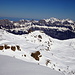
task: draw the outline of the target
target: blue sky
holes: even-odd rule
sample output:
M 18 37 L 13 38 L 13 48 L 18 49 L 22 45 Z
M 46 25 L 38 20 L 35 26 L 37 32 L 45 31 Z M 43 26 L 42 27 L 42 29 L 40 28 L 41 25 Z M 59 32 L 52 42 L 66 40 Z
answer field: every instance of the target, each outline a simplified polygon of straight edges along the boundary
M 61 19 L 69 18 L 75 20 L 75 0 L 0 0 L 0 17 L 12 17 L 25 18 L 40 19 L 48 18 L 53 17 L 55 17 Z

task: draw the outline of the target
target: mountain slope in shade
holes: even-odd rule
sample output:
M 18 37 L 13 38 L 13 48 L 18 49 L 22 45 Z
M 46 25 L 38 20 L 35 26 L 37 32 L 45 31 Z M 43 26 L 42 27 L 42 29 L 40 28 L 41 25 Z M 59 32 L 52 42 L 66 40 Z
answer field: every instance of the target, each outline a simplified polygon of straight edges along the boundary
M 55 39 L 47 35 L 41 31 L 35 31 L 28 34 L 22 35 L 15 35 L 7 32 L 3 30 L 0 30 L 0 55 L 7 55 L 15 58 L 20 59 L 24 61 L 36 63 L 36 64 L 45 66 L 60 72 L 63 74 L 68 75 L 74 75 L 75 73 L 75 60 L 74 62 L 75 58 L 75 39 L 63 40 L 65 41 Z
M 31 63 L 23 61 L 13 58 L 6 56 L 1 56 L 0 54 L 0 75 L 51 75 L 49 74 L 54 75 L 64 75 L 56 71 L 49 68 L 38 65 Z M 8 60 L 8 61 L 7 62 L 7 60 Z

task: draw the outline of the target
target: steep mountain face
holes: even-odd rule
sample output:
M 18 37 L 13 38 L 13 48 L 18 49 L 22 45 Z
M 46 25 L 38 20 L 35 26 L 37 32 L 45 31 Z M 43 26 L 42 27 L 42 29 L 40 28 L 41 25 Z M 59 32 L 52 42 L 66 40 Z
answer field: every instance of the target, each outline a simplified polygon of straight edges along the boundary
M 75 39 L 63 40 L 65 41 L 61 40 L 58 40 L 51 37 L 47 35 L 41 31 L 35 31 L 28 34 L 22 35 L 15 35 L 5 31 L 5 30 L 0 29 L 0 55 L 5 55 L 10 56 L 15 58 L 20 59 L 24 61 L 36 63 L 36 64 L 45 66 L 57 71 L 63 74 L 64 75 L 75 75 Z
M 33 20 L 26 20 L 14 21 L 10 21 L 6 19 L 4 20 L 0 20 L 0 27 L 1 29 L 5 29 L 5 30 L 14 34 L 19 34 L 19 35 L 23 34 L 27 34 L 32 31 L 39 30 L 45 31 L 43 32 L 50 36 L 54 38 L 56 38 L 62 40 L 73 38 L 75 38 L 75 22 L 69 19 L 65 19 L 64 21 L 64 19 L 62 20 L 54 18 L 49 18 L 51 19 L 45 19 L 37 21 Z

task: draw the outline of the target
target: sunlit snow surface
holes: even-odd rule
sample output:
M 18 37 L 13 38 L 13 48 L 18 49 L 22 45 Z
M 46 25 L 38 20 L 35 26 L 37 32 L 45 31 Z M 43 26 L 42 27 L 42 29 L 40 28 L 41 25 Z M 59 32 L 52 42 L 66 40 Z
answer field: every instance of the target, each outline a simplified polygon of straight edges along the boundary
M 4 50 L 6 49 L 0 50 L 0 55 L 6 55 L 20 59 L 24 61 L 30 62 L 45 66 L 58 71 L 62 73 L 60 74 L 71 75 L 75 75 L 75 39 L 63 40 L 65 41 L 54 39 L 48 36 L 42 32 L 40 31 L 35 31 L 25 35 L 15 35 L 7 32 L 3 30 L 0 30 L 0 45 L 2 45 L 6 44 L 10 46 L 20 45 L 19 46 L 21 47 L 21 51 L 15 50 L 17 51 L 13 51 L 10 49 Z M 31 53 L 36 51 L 40 51 L 40 52 L 42 56 L 39 61 L 35 60 L 32 56 L 31 58 Z M 46 63 L 48 59 L 49 61 L 49 62 L 47 65 Z M 40 34 L 42 38 L 37 37 L 39 36 Z M 26 57 L 23 56 L 25 53 Z

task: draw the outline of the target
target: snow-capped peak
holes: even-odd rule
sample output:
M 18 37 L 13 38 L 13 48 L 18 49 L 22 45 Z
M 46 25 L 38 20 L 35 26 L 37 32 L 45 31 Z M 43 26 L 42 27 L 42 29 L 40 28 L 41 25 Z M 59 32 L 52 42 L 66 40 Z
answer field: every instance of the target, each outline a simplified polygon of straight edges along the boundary
M 21 22 L 25 20 L 23 19 L 19 21 L 21 21 Z
M 47 22 L 51 21 L 51 23 L 52 23 L 56 21 L 61 21 L 59 19 L 52 17 L 49 19 L 43 19 Z
M 13 23 L 13 21 L 9 21 L 12 23 Z
M 43 19 L 47 22 L 51 21 L 51 23 L 53 23 L 57 21 L 61 22 L 62 23 L 66 21 L 70 23 L 74 23 L 74 21 L 69 19 L 59 19 L 52 17 L 49 19 Z
M 52 21 L 59 21 L 59 19 L 53 17 L 49 19 Z
M 65 19 L 66 21 L 70 23 L 74 23 L 74 21 L 69 19 Z

